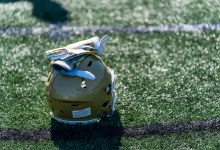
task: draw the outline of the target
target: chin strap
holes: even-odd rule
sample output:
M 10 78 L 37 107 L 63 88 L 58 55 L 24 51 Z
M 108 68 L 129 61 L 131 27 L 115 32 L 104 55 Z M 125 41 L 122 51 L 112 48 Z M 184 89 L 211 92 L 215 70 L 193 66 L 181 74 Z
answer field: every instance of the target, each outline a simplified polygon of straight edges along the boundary
M 91 80 L 94 80 L 95 78 L 95 77 L 91 72 L 87 71 L 78 70 L 76 66 L 76 65 L 72 67 L 68 65 L 65 61 L 58 60 L 52 63 L 52 65 L 53 69 L 57 71 L 59 73 L 64 74 L 70 76 L 79 76 L 79 77 Z
M 91 72 L 87 71 L 78 70 L 76 64 L 81 61 L 86 57 L 89 55 L 93 54 L 101 56 L 103 56 L 103 52 L 106 47 L 106 43 L 110 36 L 106 35 L 100 40 L 97 36 L 92 38 L 68 45 L 65 47 L 49 50 L 45 52 L 45 56 L 52 60 L 52 67 L 59 73 L 71 76 L 77 76 L 88 79 L 93 80 L 95 79 L 95 77 Z

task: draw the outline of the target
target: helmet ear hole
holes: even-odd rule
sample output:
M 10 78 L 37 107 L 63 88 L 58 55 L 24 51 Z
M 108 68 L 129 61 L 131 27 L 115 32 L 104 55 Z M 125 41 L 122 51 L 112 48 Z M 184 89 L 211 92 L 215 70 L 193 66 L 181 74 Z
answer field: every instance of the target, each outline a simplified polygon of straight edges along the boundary
M 92 65 L 92 61 L 90 61 L 87 66 L 88 66 L 88 67 Z
M 107 102 L 103 103 L 102 107 L 106 107 L 109 102 L 108 100 Z

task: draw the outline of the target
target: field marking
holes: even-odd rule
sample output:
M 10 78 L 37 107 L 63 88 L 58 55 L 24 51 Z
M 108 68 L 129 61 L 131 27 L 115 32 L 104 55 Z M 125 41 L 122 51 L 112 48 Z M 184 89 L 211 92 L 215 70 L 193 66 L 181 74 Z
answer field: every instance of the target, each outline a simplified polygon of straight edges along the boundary
M 8 129 L 0 128 L 0 140 L 7 140 L 24 141 L 28 141 L 51 140 L 69 140 L 90 139 L 94 139 L 100 137 L 102 138 L 117 137 L 123 136 L 128 137 L 146 137 L 152 135 L 163 135 L 175 133 L 182 133 L 200 131 L 219 131 L 220 127 L 220 119 L 212 119 L 214 120 L 199 121 L 183 122 L 178 123 L 162 124 L 161 123 L 149 125 L 144 125 L 135 127 L 125 127 L 114 125 L 104 125 L 106 126 L 100 125 L 93 126 L 91 127 L 79 126 L 72 128 L 63 128 L 57 129 L 57 128 L 33 130 Z
M 146 26 L 148 25 L 134 26 L 92 26 L 78 27 L 62 25 L 50 25 L 47 27 L 27 27 L 21 28 L 17 27 L 5 28 L 0 28 L 0 34 L 1 36 L 8 35 L 47 35 L 50 37 L 59 37 L 63 38 L 70 36 L 70 35 L 83 34 L 90 33 L 88 34 L 99 33 L 138 33 L 159 32 L 195 32 L 216 31 L 220 31 L 220 23 L 203 23 L 199 24 L 193 24 L 195 25 L 187 24 L 182 24 L 164 25 Z

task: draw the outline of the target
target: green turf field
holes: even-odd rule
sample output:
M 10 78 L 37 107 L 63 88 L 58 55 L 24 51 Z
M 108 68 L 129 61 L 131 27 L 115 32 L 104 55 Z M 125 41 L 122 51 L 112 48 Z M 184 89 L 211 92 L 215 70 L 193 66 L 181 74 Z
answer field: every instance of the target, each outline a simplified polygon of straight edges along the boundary
M 220 34 L 217 30 L 211 32 L 157 32 L 138 34 L 119 34 L 111 33 L 103 59 L 116 72 L 117 78 L 117 120 L 103 123 L 118 124 L 122 127 L 132 127 L 147 124 L 164 123 L 162 124 L 206 120 L 220 118 L 220 88 L 220 50 Z M 0 0 L 0 10 L 1 14 L 0 19 L 0 28 L 21 27 L 40 27 L 59 22 L 67 25 L 78 26 L 93 26 L 142 25 L 190 23 L 219 22 L 220 1 L 190 0 L 167 1 L 139 0 L 134 2 L 130 0 L 114 1 L 72 1 L 68 0 L 62 1 L 54 1 L 46 0 L 41 4 L 36 0 Z M 52 126 L 45 94 L 44 79 L 49 71 L 49 61 L 44 56 L 44 51 L 59 47 L 97 35 L 101 37 L 103 34 L 83 35 L 74 35 L 67 39 L 54 40 L 44 35 L 28 36 L 1 35 L 0 42 L 0 128 L 6 129 L 11 128 L 26 130 L 48 129 Z M 20 141 L 4 140 L 0 141 L 1 148 L 6 149 L 126 149 L 220 149 L 220 131 L 198 131 L 196 132 L 183 132 L 171 134 L 134 137 L 119 136 L 106 138 L 98 137 L 96 139 L 60 140 Z M 51 13 L 56 13 L 57 17 L 50 16 Z
M 41 1 L 41 3 L 37 0 L 0 0 L 0 13 L 5 15 L 1 15 L 0 20 L 0 26 L 6 27 L 31 26 L 42 26 L 46 25 L 51 22 L 62 21 L 75 26 L 102 25 L 124 25 L 157 24 L 187 23 L 214 22 L 218 22 L 220 18 L 219 14 L 220 12 L 220 1 L 216 0 L 162 0 L 158 1 L 152 0 L 138 0 L 134 1 L 130 0 L 104 0 L 100 1 L 92 0 L 88 1 L 76 0 L 64 0 L 66 1 L 58 0 L 53 0 L 55 1 L 47 0 Z M 52 17 L 54 13 L 56 17 Z
M 122 138 L 121 141 L 120 145 L 120 149 L 124 150 L 129 149 L 155 149 L 159 150 L 168 149 L 176 149 L 180 150 L 191 149 L 216 149 L 216 150 L 220 148 L 220 142 L 219 144 L 220 137 L 219 133 L 211 133 L 202 132 L 198 133 L 188 133 L 175 135 L 159 136 L 153 136 L 146 138 Z M 110 149 L 117 149 L 117 141 L 114 141 L 114 139 L 96 139 L 98 140 L 93 140 L 89 141 L 85 140 L 81 141 L 62 141 L 59 143 L 54 144 L 54 143 L 50 141 L 44 142 L 46 141 L 34 142 L 13 142 L 9 141 L 5 142 L 0 142 L 0 146 L 4 149 L 13 149 L 17 150 L 24 149 L 37 149 L 35 150 L 42 149 L 56 149 L 54 150 L 61 149 L 65 150 L 72 149 L 103 149 L 101 150 Z

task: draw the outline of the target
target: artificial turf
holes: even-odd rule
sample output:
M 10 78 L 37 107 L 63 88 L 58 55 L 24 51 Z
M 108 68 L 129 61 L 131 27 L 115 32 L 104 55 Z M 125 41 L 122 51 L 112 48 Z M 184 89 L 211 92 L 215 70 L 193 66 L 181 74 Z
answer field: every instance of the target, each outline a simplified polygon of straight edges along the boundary
M 12 141 L 0 141 L 0 145 L 2 150 L 7 150 L 11 149 L 16 150 L 28 150 L 26 149 L 37 150 L 41 149 L 50 150 L 58 150 L 58 148 L 54 146 L 53 142 L 45 141 L 32 142 L 28 142 Z
M 193 132 L 191 133 L 187 133 L 167 135 L 162 136 L 160 135 L 151 136 L 144 138 L 127 138 L 123 137 L 103 139 L 98 138 L 98 139 L 87 140 L 87 139 L 82 140 L 62 141 L 34 141 L 36 142 L 31 141 L 27 142 L 23 141 L 24 142 L 18 141 L 0 141 L 0 145 L 2 150 L 11 149 L 19 150 L 22 149 L 49 149 L 47 150 L 59 149 L 63 150 L 80 149 L 86 150 L 93 149 L 99 149 L 103 150 L 120 149 L 124 150 L 131 149 L 145 149 L 149 150 L 156 149 L 154 150 L 175 149 L 182 150 L 189 149 L 193 150 L 198 149 L 216 149 L 216 150 L 220 148 L 220 136 L 219 132 Z
M 103 58 L 107 65 L 114 69 L 117 75 L 117 92 L 118 100 L 116 105 L 118 111 L 116 121 L 102 122 L 108 124 L 118 124 L 121 128 L 146 124 L 163 123 L 171 123 L 214 119 L 220 116 L 219 90 L 220 70 L 219 66 L 220 60 L 220 36 L 219 32 L 183 33 L 172 33 L 168 32 L 162 33 L 153 33 L 140 34 L 110 34 L 110 38 Z M 186 0 L 170 1 L 139 0 L 133 1 L 129 0 L 111 1 L 104 0 L 99 2 L 95 1 L 49 0 L 40 1 L 36 0 L 0 0 L 0 24 L 0 28 L 21 27 L 40 27 L 55 23 L 76 26 L 91 26 L 146 25 L 177 24 L 181 23 L 196 24 L 205 22 L 218 23 L 220 19 L 219 13 L 220 2 L 216 0 Z M 45 95 L 44 79 L 49 72 L 48 61 L 43 54 L 46 50 L 62 46 L 94 36 L 95 35 L 81 35 L 73 36 L 68 39 L 57 38 L 56 40 L 43 36 L 13 36 L 1 35 L 0 41 L 0 129 L 13 128 L 26 130 L 51 129 L 55 126 L 51 121 Z M 110 137 L 99 137 L 95 135 L 96 139 L 62 140 L 55 139 L 51 130 L 52 141 L 45 140 L 33 141 L 0 141 L 0 149 L 220 149 L 220 135 L 218 131 L 201 131 L 185 133 L 158 135 L 153 135 L 132 138 L 120 136 Z M 60 123 L 54 127 L 63 127 Z
M 48 0 L 41 1 L 37 0 L 0 0 L 0 13 L 5 15 L 0 15 L 0 27 L 16 27 L 39 26 L 44 26 L 50 23 L 64 23 L 75 26 L 82 26 L 121 25 L 136 25 L 169 24 L 180 24 L 178 23 L 195 24 L 205 22 L 219 22 L 220 18 L 219 14 L 220 12 L 220 2 L 217 0 L 175 0 L 177 1 L 169 0 L 162 0 L 158 1 L 152 0 L 138 0 L 134 1 L 130 0 L 115 0 L 111 1 L 109 0 L 105 0 L 97 2 L 96 0 L 87 1 L 77 0 L 74 1 L 70 0 L 52 0 L 54 1 Z
M 215 33 L 156 33 L 144 35 L 112 35 L 105 53 L 104 60 L 110 67 L 114 69 L 117 75 L 117 87 L 118 99 L 117 106 L 121 123 L 125 126 L 139 125 L 144 124 L 175 122 L 182 121 L 203 120 L 216 118 L 220 115 L 219 110 L 220 106 L 219 99 L 219 63 L 220 59 L 219 45 L 217 41 L 219 34 Z M 1 44 L 0 64 L 1 70 L 1 88 L 1 113 L 0 111 L 1 120 L 0 127 L 9 128 L 20 128 L 25 129 L 50 127 L 48 111 L 44 90 L 44 82 L 40 80 L 49 73 L 48 60 L 44 58 L 44 51 L 53 48 L 90 37 L 88 35 L 82 36 L 75 36 L 67 40 L 63 40 L 55 41 L 41 36 L 29 37 L 4 37 L 0 39 Z

